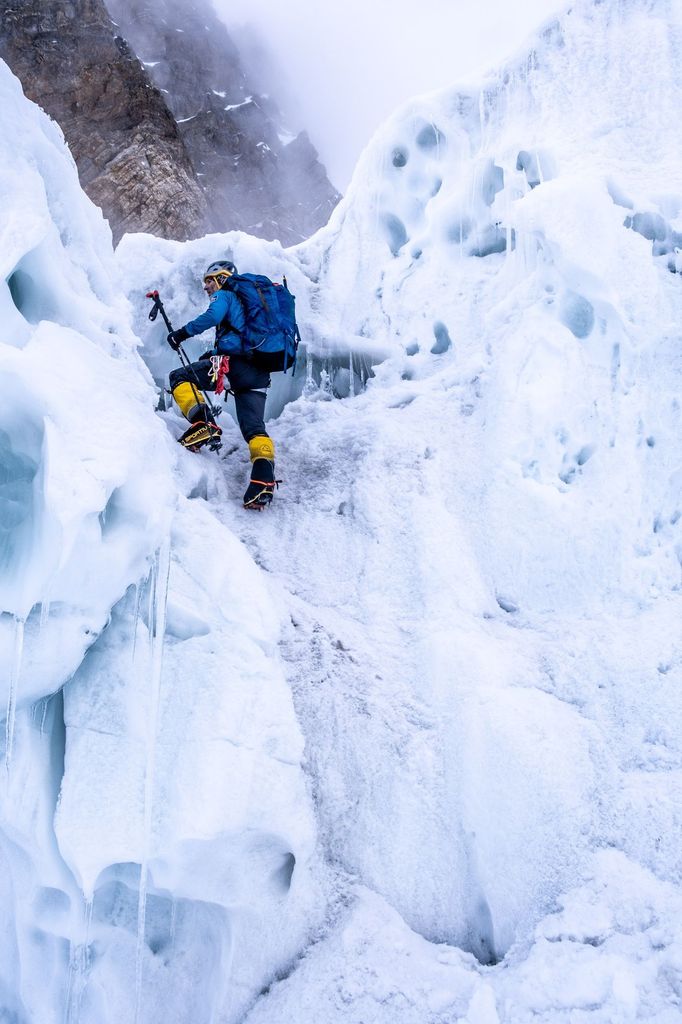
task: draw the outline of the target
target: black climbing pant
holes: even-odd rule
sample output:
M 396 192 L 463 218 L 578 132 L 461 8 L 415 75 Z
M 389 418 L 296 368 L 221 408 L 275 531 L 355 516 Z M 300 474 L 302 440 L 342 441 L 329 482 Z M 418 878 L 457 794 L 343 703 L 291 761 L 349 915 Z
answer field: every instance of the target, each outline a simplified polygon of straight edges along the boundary
M 270 385 L 270 374 L 257 369 L 248 359 L 238 356 L 230 356 L 229 387 L 234 396 L 238 424 L 244 438 L 247 442 L 256 436 L 268 436 L 265 428 L 264 417 L 266 398 L 266 390 Z M 211 380 L 211 359 L 202 359 L 187 366 L 182 366 L 171 371 L 169 378 L 170 389 L 174 392 L 177 387 L 184 383 L 195 385 L 202 391 L 212 392 L 215 388 L 215 381 Z

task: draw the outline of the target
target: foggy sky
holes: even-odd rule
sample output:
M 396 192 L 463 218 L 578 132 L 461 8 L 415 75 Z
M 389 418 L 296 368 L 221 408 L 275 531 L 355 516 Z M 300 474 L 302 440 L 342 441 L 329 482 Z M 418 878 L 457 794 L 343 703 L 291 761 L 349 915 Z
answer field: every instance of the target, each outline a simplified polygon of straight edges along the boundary
M 238 4 L 231 0 L 214 0 L 216 8 L 232 33 L 246 22 L 264 41 L 280 66 L 278 80 L 264 79 L 295 131 L 306 127 L 336 187 L 345 190 L 359 155 L 378 125 L 407 98 L 439 88 L 472 80 L 518 50 L 530 33 L 547 18 L 567 5 L 558 0 L 524 0 L 523 6 L 496 0 L 292 0 L 287 5 L 278 0 L 249 0 L 249 4 Z

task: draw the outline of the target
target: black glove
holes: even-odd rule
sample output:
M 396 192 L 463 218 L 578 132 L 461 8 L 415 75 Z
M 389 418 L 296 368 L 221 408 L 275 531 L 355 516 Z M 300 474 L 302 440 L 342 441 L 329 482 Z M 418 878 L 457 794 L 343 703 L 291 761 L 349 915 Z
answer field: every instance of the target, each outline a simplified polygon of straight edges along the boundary
M 179 329 L 168 334 L 167 339 L 168 344 L 174 351 L 178 351 L 180 344 L 190 337 L 190 336 L 184 327 Z

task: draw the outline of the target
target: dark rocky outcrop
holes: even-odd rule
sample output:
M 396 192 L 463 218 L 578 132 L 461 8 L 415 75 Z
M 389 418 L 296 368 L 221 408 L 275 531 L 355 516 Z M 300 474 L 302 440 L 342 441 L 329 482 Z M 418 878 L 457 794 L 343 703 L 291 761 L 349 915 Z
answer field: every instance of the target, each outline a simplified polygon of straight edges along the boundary
M 83 187 L 108 217 L 116 240 L 126 231 L 142 231 L 183 240 L 201 233 L 208 223 L 206 200 L 173 117 L 160 91 L 155 87 L 124 39 L 117 34 L 103 0 L 5 0 L 0 31 L 0 55 L 20 79 L 25 92 L 60 124 L 75 159 Z
M 105 0 L 122 34 L 130 42 L 173 112 L 197 176 L 208 198 L 212 230 L 238 228 L 264 238 L 278 238 L 287 245 L 306 238 L 326 222 L 340 197 L 331 184 L 313 146 L 304 132 L 292 140 L 283 133 L 280 114 L 270 98 L 258 94 L 250 84 L 238 53 L 224 25 L 219 21 L 209 0 Z
M 239 229 L 290 245 L 307 237 L 326 222 L 339 197 L 305 132 L 292 139 L 285 137 L 275 103 L 251 89 L 237 51 L 209 0 L 158 0 L 154 3 L 112 0 L 5 0 L 0 28 L 0 55 L 20 78 L 25 92 L 59 123 L 75 158 L 83 187 L 108 218 L 116 241 L 125 231 L 141 231 L 181 240 L 211 231 Z

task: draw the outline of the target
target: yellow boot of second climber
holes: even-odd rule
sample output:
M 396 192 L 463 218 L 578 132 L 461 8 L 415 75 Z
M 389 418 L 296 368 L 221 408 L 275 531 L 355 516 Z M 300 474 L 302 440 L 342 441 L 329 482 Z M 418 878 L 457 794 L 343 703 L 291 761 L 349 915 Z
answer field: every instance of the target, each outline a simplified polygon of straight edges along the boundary
M 274 490 L 278 483 L 275 479 L 274 469 L 275 447 L 271 438 L 266 435 L 259 435 L 250 439 L 248 443 L 251 461 L 251 478 L 243 499 L 245 508 L 260 511 L 269 505 L 272 500 Z

